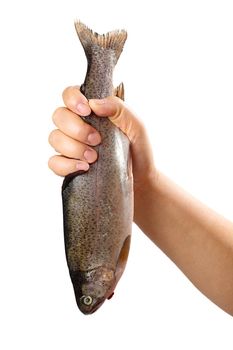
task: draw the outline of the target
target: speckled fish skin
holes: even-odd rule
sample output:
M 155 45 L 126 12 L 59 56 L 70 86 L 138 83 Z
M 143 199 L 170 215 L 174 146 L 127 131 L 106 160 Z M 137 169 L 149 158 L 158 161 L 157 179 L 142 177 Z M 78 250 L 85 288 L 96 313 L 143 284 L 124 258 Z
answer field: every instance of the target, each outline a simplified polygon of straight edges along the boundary
M 97 310 L 107 298 L 110 298 L 125 268 L 129 250 L 133 215 L 133 187 L 130 154 L 129 139 L 107 118 L 98 118 L 93 113 L 89 116 L 82 118 L 100 132 L 102 141 L 100 145 L 96 147 L 98 154 L 98 161 L 91 165 L 88 172 L 72 174 L 65 178 L 62 189 L 65 243 L 67 261 L 78 307 L 85 314 L 90 314 Z M 104 98 L 114 94 L 112 79 L 113 70 L 118 60 L 127 36 L 126 31 L 114 31 L 101 36 L 93 32 L 78 21 L 75 25 L 77 33 L 82 44 L 88 61 L 87 75 L 81 90 L 88 99 L 95 98 Z M 117 90 L 117 94 L 120 98 L 124 92 L 122 84 Z

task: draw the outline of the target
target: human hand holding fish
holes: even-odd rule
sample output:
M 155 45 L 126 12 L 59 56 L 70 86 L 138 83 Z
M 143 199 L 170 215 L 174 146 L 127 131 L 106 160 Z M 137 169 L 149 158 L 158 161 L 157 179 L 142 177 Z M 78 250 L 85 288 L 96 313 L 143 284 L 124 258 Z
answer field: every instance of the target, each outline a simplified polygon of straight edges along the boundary
M 84 89 L 86 93 L 82 94 L 78 87 L 69 87 L 63 92 L 64 107 L 60 107 L 53 113 L 53 120 L 57 128 L 49 135 L 49 142 L 59 154 L 50 158 L 49 166 L 57 175 L 66 176 L 63 186 L 63 201 L 67 259 L 78 305 L 83 313 L 89 314 L 97 310 L 104 301 L 110 298 L 126 264 L 130 239 L 130 226 L 132 219 L 132 199 L 134 210 L 134 221 L 139 227 L 180 269 L 203 294 L 228 313 L 233 315 L 233 223 L 215 212 L 191 196 L 156 169 L 150 144 L 145 128 L 139 119 L 125 104 L 120 98 L 113 96 L 112 85 L 108 83 L 108 73 L 106 84 L 110 92 L 96 99 L 93 92 L 98 96 L 99 82 L 105 73 L 100 65 L 100 75 L 94 86 L 90 74 L 96 77 L 96 68 L 100 62 L 94 59 L 94 66 L 88 68 Z M 95 54 L 100 55 L 108 46 L 119 51 L 118 43 L 124 44 L 125 32 L 114 32 L 104 36 L 95 35 L 86 27 L 79 23 L 77 30 L 83 44 L 85 51 L 94 44 Z M 132 197 L 132 180 L 130 158 L 132 162 L 134 197 Z M 76 173 L 90 176 L 75 177 Z M 122 95 L 123 86 L 117 90 Z M 78 196 L 84 187 L 84 195 Z M 102 131 L 95 128 L 102 125 Z M 113 191 L 109 181 L 115 186 Z M 103 46 L 99 52 L 99 44 Z M 129 141 L 131 157 L 129 157 Z M 86 52 L 88 59 L 90 53 Z M 107 54 L 112 54 L 111 49 Z M 115 40 L 116 35 L 119 40 Z
M 126 134 L 130 141 L 135 190 L 142 185 L 140 184 L 145 182 L 147 177 L 153 177 L 155 168 L 152 151 L 145 127 L 138 117 L 130 110 L 122 100 L 117 97 L 111 96 L 107 98 L 99 100 L 87 100 L 85 96 L 80 92 L 79 86 L 72 86 L 66 88 L 62 94 L 64 103 L 66 107 L 60 107 L 55 110 L 52 117 L 53 121 L 57 128 L 50 133 L 49 141 L 52 146 L 61 155 L 54 155 L 49 160 L 49 167 L 58 175 L 65 176 L 78 170 L 88 171 L 89 165 L 97 160 L 98 155 L 93 147 L 101 143 L 101 136 L 97 130 L 82 120 L 81 116 L 86 116 L 90 114 L 91 110 L 99 117 L 107 117 L 119 128 Z

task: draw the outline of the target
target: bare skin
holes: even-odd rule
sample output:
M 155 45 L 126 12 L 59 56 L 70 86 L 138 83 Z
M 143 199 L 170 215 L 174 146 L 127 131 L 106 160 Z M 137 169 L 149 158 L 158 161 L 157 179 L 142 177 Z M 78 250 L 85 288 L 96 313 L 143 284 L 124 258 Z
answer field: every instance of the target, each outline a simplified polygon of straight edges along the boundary
M 131 142 L 131 147 L 133 166 L 135 199 L 134 206 L 135 211 L 134 220 L 139 227 L 183 272 L 200 291 L 221 308 L 233 316 L 233 223 L 213 211 L 185 192 L 155 168 L 152 152 L 144 126 L 140 121 L 125 105 L 121 100 L 115 97 L 110 97 L 103 100 L 87 100 L 80 92 L 78 87 L 69 87 L 63 92 L 64 107 L 57 108 L 52 117 L 57 129 L 51 132 L 49 139 L 50 144 L 59 154 L 50 158 L 49 166 L 57 175 L 64 176 L 78 170 L 84 170 L 88 171 L 89 167 L 97 158 L 96 151 L 91 147 L 101 143 L 101 135 L 89 125 L 85 123 L 80 117 L 90 114 L 92 109 L 99 117 L 107 117 L 126 134 Z

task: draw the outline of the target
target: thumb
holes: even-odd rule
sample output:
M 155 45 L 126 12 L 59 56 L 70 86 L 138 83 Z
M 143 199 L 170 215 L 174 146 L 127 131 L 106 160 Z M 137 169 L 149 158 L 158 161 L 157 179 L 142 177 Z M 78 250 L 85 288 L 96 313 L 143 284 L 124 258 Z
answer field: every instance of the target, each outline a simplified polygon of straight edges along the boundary
M 112 122 L 116 126 L 121 129 L 121 131 L 125 133 L 129 139 L 132 144 L 140 128 L 139 124 L 141 124 L 137 118 L 133 114 L 125 105 L 124 102 L 117 97 L 111 96 L 103 99 L 90 99 L 89 104 L 94 113 L 98 116 L 103 117 L 108 117 Z

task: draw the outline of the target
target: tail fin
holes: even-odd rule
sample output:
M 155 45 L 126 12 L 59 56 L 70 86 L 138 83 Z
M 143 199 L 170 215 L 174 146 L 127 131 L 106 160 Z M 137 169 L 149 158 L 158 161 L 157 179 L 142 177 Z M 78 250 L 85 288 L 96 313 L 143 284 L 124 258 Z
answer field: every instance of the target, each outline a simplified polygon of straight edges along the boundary
M 123 49 L 124 44 L 127 38 L 127 32 L 124 30 L 118 30 L 109 32 L 105 34 L 101 35 L 95 32 L 94 32 L 85 25 L 79 21 L 75 22 L 75 27 L 79 38 L 86 54 L 90 53 L 91 46 L 94 45 L 100 46 L 100 47 L 108 49 L 114 49 L 116 56 L 117 61 Z

